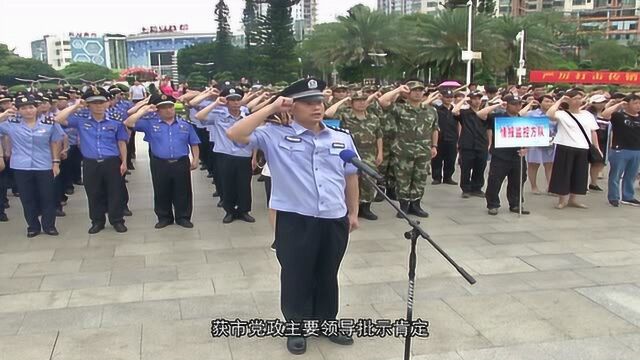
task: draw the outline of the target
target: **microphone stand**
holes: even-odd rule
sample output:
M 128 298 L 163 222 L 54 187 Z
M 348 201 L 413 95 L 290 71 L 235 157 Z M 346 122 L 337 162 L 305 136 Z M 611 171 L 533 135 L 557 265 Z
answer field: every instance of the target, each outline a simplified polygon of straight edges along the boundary
M 409 261 L 407 309 L 406 321 L 408 325 L 405 339 L 404 360 L 409 360 L 411 357 L 411 333 L 413 313 L 414 292 L 415 278 L 415 271 L 417 263 L 416 256 L 416 249 L 418 237 L 421 237 L 430 243 L 432 247 L 436 249 L 456 270 L 471 285 L 475 284 L 476 280 L 461 267 L 436 243 L 430 237 L 420 226 L 418 221 L 412 219 L 397 206 L 380 188 L 375 181 L 371 179 L 368 175 L 364 174 L 361 178 L 363 178 L 381 194 L 384 198 L 407 222 L 412 229 L 404 233 L 404 238 L 411 241 L 411 248 L 409 256 Z

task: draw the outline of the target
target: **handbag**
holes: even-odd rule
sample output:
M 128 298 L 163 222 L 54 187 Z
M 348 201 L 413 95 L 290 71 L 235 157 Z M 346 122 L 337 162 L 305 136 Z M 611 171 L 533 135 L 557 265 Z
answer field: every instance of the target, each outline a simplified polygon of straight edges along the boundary
M 597 163 L 604 163 L 603 157 L 599 149 L 594 145 L 592 143 L 585 130 L 582 125 L 570 111 L 564 110 L 578 125 L 589 146 L 588 153 L 588 162 L 592 164 Z

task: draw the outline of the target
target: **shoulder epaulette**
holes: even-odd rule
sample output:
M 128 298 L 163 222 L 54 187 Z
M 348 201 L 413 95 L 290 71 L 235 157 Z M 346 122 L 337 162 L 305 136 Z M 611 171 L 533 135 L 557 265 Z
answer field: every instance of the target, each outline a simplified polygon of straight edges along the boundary
M 42 118 L 41 122 L 42 124 L 51 125 L 55 124 L 55 121 L 53 117 L 51 116 L 46 116 Z
M 350 131 L 348 129 L 332 126 L 327 125 L 327 128 L 337 131 L 345 133 L 349 135 L 350 135 Z

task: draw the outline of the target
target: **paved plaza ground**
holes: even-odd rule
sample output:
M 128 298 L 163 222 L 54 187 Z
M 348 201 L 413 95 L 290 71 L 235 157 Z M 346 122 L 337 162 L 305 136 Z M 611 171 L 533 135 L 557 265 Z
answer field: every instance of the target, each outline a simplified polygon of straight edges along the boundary
M 10 222 L 0 224 L 0 360 L 143 360 L 285 359 L 289 358 L 387 360 L 403 358 L 403 339 L 356 338 L 353 347 L 340 347 L 323 338 L 310 339 L 307 353 L 299 358 L 288 353 L 283 339 L 215 338 L 210 337 L 210 321 L 215 318 L 279 318 L 279 266 L 269 247 L 272 240 L 262 183 L 254 183 L 254 225 L 238 222 L 224 226 L 204 172 L 194 171 L 195 205 L 193 230 L 174 226 L 155 231 L 150 177 L 144 144 L 140 143 L 136 170 L 129 181 L 133 217 L 127 219 L 128 233 L 119 235 L 110 227 L 98 235 L 88 235 L 87 205 L 83 189 L 79 187 L 66 208 L 67 217 L 58 219 L 59 237 L 40 236 L 27 240 L 19 200 L 11 197 Z M 584 199 L 591 209 L 554 210 L 554 197 L 527 195 L 527 206 L 534 214 L 520 218 L 503 208 L 497 217 L 487 216 L 483 198 L 461 199 L 458 186 L 428 186 L 423 203 L 433 216 L 422 223 L 431 236 L 479 282 L 470 287 L 425 241 L 419 242 L 415 316 L 430 321 L 430 338 L 414 340 L 414 360 L 640 360 L 640 209 L 628 207 L 611 208 L 603 194 L 591 194 Z M 341 305 L 339 317 L 396 319 L 405 317 L 406 306 L 408 241 L 400 237 L 407 228 L 384 203 L 373 205 L 381 221 L 361 221 L 361 229 L 352 234 L 340 275 Z

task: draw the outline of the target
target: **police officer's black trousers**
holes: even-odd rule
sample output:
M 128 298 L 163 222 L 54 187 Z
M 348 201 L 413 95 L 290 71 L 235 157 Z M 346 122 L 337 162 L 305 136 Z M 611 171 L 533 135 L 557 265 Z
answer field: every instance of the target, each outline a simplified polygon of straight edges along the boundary
M 135 139 L 136 131 L 131 129 L 131 133 L 129 139 L 127 143 L 127 168 L 132 170 L 133 166 L 132 159 L 136 157 L 136 152 Z
M 158 158 L 154 156 L 150 159 L 152 165 L 151 169 L 154 194 L 154 210 L 159 221 L 190 220 L 191 218 L 193 205 L 190 163 L 189 157 L 185 156 L 179 159 L 173 160 L 167 160 Z
M 72 188 L 74 183 L 79 183 L 82 179 L 82 155 L 78 146 L 76 145 L 72 145 L 69 147 L 67 159 L 63 161 L 68 169 L 65 176 L 65 189 Z M 62 163 L 61 165 L 61 171 L 62 169 Z
M 210 148 L 209 133 L 206 128 L 197 128 L 196 126 L 195 130 L 198 137 L 200 141 L 199 147 L 200 153 L 200 159 L 202 163 L 206 166 L 209 173 L 211 173 L 212 169 L 211 170 L 209 158 Z
M 47 231 L 55 228 L 55 195 L 54 178 L 52 170 L 14 170 L 14 175 L 23 208 L 24 216 L 28 226 L 28 231 L 33 231 L 37 232 L 43 230 Z M 41 221 L 38 217 L 41 216 Z
M 227 213 L 234 214 L 241 214 L 251 211 L 252 200 L 251 193 L 251 180 L 252 176 L 251 161 L 251 157 L 239 157 L 221 153 L 215 154 L 219 159 L 219 166 L 218 170 L 219 174 L 216 174 L 221 181 L 223 192 L 222 198 L 223 202 L 223 207 Z
M 296 213 L 278 211 L 276 221 L 276 254 L 281 267 L 281 310 L 286 320 L 298 321 L 307 319 L 328 320 L 336 320 L 339 304 L 338 271 L 347 247 L 349 231 L 349 225 L 347 217 L 335 219 L 324 219 L 301 215 Z
M 8 167 L 8 160 L 7 162 L 5 158 L 5 169 L 1 171 L 0 172 L 0 214 L 4 214 L 5 212 L 5 202 L 8 202 L 7 195 L 7 188 L 9 183 L 8 176 L 8 171 L 7 165 Z
M 515 208 L 519 206 L 520 186 L 520 162 L 517 160 L 505 160 L 493 157 L 490 164 L 489 175 L 487 181 L 487 187 L 485 192 L 487 204 L 487 208 L 500 208 L 500 202 L 499 194 L 505 178 L 508 178 L 507 191 L 507 197 L 510 208 Z M 527 175 L 526 170 L 527 166 L 525 160 L 521 159 L 522 167 L 522 184 L 526 181 Z
M 92 224 L 105 224 L 105 213 L 108 213 L 109 224 L 124 223 L 123 213 L 124 185 L 124 180 L 120 173 L 120 158 L 116 157 L 112 157 L 103 160 L 83 159 L 84 185 L 88 200 L 89 208 L 89 214 Z
M 210 142 L 210 147 L 207 151 L 208 155 L 208 165 L 209 173 L 212 174 L 214 183 L 219 194 L 222 192 L 222 187 L 219 181 L 220 176 L 218 166 L 219 161 L 217 155 L 213 150 L 215 144 L 212 142 Z
M 433 180 L 451 180 L 455 170 L 455 165 L 457 154 L 457 144 L 455 143 L 440 142 L 438 145 L 437 156 L 431 160 L 432 174 Z
M 462 149 L 460 152 L 460 157 L 461 175 L 460 184 L 462 191 L 468 193 L 482 191 L 484 184 L 484 173 L 486 168 L 488 155 L 488 151 L 480 150 L 470 150 Z

